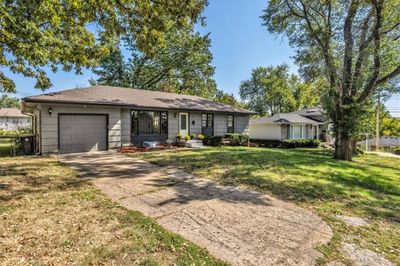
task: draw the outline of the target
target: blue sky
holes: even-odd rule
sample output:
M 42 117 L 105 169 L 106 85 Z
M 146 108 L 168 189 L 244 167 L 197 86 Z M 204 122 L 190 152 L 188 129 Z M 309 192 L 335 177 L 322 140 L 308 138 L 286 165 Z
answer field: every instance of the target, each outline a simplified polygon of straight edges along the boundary
M 277 65 L 285 62 L 289 64 L 291 72 L 296 72 L 297 68 L 293 63 L 291 56 L 295 55 L 293 50 L 282 36 L 276 36 L 269 33 L 266 28 L 261 25 L 262 21 L 260 17 L 267 4 L 266 0 L 211 0 L 204 14 L 208 25 L 204 28 L 197 28 L 203 33 L 210 33 L 212 44 L 211 50 L 213 54 L 213 64 L 216 68 L 215 79 L 220 89 L 238 96 L 238 89 L 241 81 L 247 79 L 250 75 L 252 69 L 259 66 Z M 82 75 L 76 75 L 72 72 L 68 73 L 62 72 L 54 73 L 48 72 L 54 86 L 48 92 L 72 88 L 78 86 L 84 86 L 89 85 L 89 79 L 96 76 L 89 70 L 84 70 Z M 34 89 L 34 80 L 17 75 L 11 75 L 16 83 L 19 97 L 23 97 L 39 93 L 41 92 Z M 385 104 L 390 110 L 394 110 L 393 114 L 400 117 L 400 95 L 394 95 L 391 100 Z

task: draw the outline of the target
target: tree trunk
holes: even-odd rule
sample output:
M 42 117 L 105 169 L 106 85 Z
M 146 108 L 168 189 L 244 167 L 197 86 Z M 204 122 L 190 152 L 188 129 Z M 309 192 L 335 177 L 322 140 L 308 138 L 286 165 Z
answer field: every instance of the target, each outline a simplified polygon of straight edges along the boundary
M 351 161 L 352 160 L 353 152 L 353 143 L 351 139 L 340 134 L 337 134 L 335 141 L 335 150 L 334 157 L 335 159 Z

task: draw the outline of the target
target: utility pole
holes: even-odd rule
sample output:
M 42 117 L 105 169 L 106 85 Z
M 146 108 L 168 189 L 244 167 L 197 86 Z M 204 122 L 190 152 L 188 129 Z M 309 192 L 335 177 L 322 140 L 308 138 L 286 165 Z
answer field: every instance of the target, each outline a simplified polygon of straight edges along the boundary
M 375 143 L 375 147 L 378 152 L 379 147 L 380 133 L 379 134 L 380 128 L 380 114 L 381 96 L 381 92 L 379 89 L 378 96 L 378 100 L 376 110 L 376 126 Z

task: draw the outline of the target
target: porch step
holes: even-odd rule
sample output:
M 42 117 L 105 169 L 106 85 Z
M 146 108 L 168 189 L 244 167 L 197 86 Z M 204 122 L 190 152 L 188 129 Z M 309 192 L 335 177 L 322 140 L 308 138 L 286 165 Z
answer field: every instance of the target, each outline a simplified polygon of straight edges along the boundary
M 191 140 L 187 141 L 187 147 L 195 148 L 199 148 L 203 147 L 203 144 L 201 140 Z

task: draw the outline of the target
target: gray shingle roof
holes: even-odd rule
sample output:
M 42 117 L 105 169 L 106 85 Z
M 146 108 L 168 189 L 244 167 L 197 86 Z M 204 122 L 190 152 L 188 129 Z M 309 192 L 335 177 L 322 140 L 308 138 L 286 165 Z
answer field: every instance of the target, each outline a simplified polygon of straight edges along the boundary
M 275 123 L 288 123 L 309 124 L 317 124 L 318 122 L 300 115 L 299 114 L 287 113 L 279 113 L 281 114 L 276 114 L 272 116 L 268 117 L 263 117 L 256 119 L 251 120 L 250 123 L 253 124 Z
M 296 111 L 288 113 L 291 114 L 298 114 L 317 121 L 320 122 L 322 122 L 326 120 L 323 109 L 320 107 L 312 107 L 310 108 L 306 108 Z
M 28 117 L 27 115 L 23 114 L 22 114 L 21 110 L 20 110 L 16 108 L 1 108 L 0 111 L 0 117 Z
M 28 97 L 22 100 L 26 102 L 40 102 L 61 103 L 94 104 L 120 106 L 128 106 L 132 108 L 146 108 L 169 109 L 178 109 L 204 111 L 232 113 L 252 114 L 255 112 L 231 106 L 226 104 L 214 102 L 204 98 L 196 96 L 146 90 L 134 89 L 121 87 L 105 86 L 93 86 L 91 87 L 67 90 Z
M 384 136 L 379 139 L 379 145 L 382 146 L 387 146 L 400 147 L 400 137 L 396 137 Z M 377 138 L 370 138 L 372 139 L 368 139 L 368 145 L 371 146 L 375 146 L 375 139 Z M 365 145 L 366 143 L 365 139 L 364 141 L 360 141 L 356 143 L 360 145 Z

